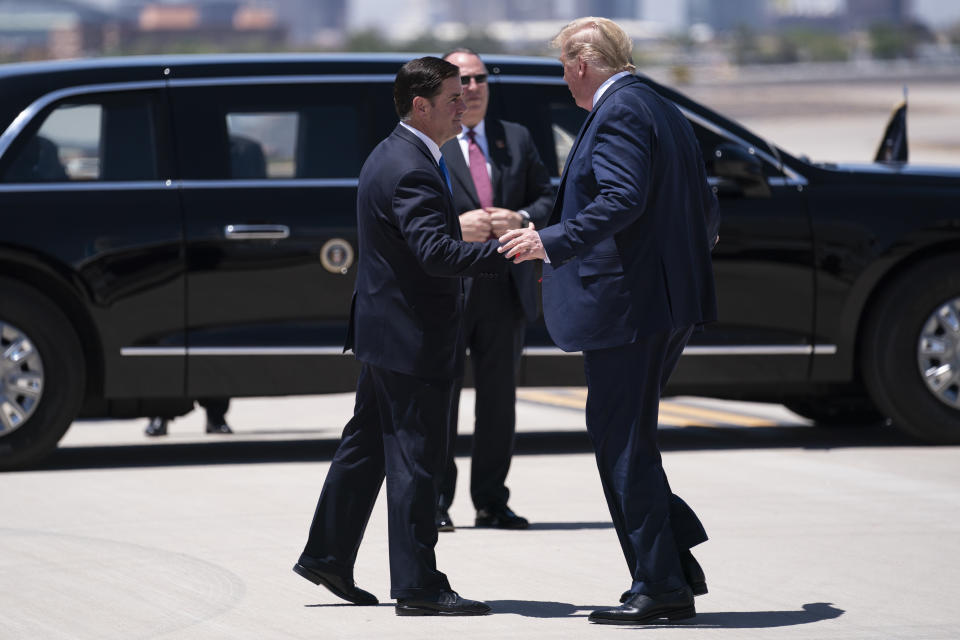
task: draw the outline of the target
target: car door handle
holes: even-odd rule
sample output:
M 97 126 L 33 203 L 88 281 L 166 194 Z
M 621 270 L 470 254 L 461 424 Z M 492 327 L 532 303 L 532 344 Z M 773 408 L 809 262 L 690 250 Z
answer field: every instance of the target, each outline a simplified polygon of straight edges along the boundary
M 285 225 L 256 225 L 232 224 L 225 227 L 224 231 L 226 239 L 235 240 L 268 239 L 284 239 L 289 237 L 290 233 L 289 227 Z

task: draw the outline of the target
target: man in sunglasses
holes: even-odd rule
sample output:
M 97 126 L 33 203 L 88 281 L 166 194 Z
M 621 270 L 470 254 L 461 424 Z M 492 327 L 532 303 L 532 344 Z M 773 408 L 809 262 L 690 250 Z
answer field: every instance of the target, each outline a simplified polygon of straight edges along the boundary
M 468 278 L 464 322 L 465 347 L 469 348 L 476 390 L 475 417 L 470 488 L 476 512 L 475 526 L 508 529 L 526 529 L 529 521 L 515 514 L 507 505 L 509 493 L 505 483 L 512 457 L 515 431 L 515 391 L 526 321 L 534 321 L 539 311 L 535 267 L 525 263 L 510 266 L 508 278 Z M 456 49 L 443 58 L 459 67 L 463 94 L 467 109 L 463 116 L 461 133 L 440 149 L 451 174 L 454 199 L 464 241 L 482 242 L 533 222 L 538 227 L 545 224 L 553 206 L 554 194 L 547 170 L 540 159 L 529 132 L 519 124 L 487 117 L 489 90 L 487 70 L 479 55 L 468 49 Z M 448 511 L 454 496 L 457 471 L 453 456 L 461 381 L 457 385 L 451 410 L 451 442 L 446 469 L 442 475 L 436 522 L 439 531 L 455 530 Z

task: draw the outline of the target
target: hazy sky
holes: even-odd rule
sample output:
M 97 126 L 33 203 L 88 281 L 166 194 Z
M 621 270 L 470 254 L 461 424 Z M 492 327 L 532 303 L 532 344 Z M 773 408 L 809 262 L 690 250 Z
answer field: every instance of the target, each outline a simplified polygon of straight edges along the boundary
M 956 0 L 914 0 L 914 11 L 924 21 L 934 26 L 938 26 L 947 25 L 960 22 L 960 3 Z
M 399 23 L 407 23 L 411 29 L 422 31 L 423 22 L 429 17 L 432 7 L 443 6 L 442 0 L 347 0 L 350 26 L 389 25 Z M 960 0 L 913 0 L 915 14 L 923 21 L 934 26 L 944 26 L 960 22 Z M 663 22 L 671 27 L 678 26 L 683 20 L 682 8 L 685 3 L 672 0 L 647 0 L 648 18 Z M 123 0 L 80 0 L 86 4 L 95 5 L 108 9 L 116 7 Z M 801 3 L 807 3 L 813 6 L 840 3 L 844 0 L 795 0 Z M 566 0 L 550 0 L 554 2 L 564 3 Z M 173 0 L 160 0 L 168 3 Z

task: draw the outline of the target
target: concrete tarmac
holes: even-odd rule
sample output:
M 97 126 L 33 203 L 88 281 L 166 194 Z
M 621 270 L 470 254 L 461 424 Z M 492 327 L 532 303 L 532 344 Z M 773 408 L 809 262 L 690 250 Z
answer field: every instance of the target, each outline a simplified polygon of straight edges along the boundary
M 489 601 L 495 613 L 481 618 L 398 618 L 390 601 L 384 495 L 377 503 L 356 563 L 356 581 L 382 599 L 380 607 L 350 607 L 290 571 L 302 547 L 337 435 L 351 410 L 351 395 L 240 400 L 230 410 L 236 436 L 203 436 L 201 411 L 173 423 L 169 437 L 151 440 L 142 435 L 144 420 L 78 423 L 44 469 L 0 475 L 0 639 L 151 638 L 257 640 L 265 638 L 558 638 L 617 637 L 633 628 L 590 625 L 585 618 L 593 608 L 612 606 L 630 581 L 604 501 L 580 411 L 568 402 L 520 401 L 521 434 L 510 477 L 511 505 L 534 524 L 526 531 L 475 530 L 468 496 L 469 458 L 461 456 L 459 493 L 451 512 L 458 531 L 439 535 L 438 564 L 462 596 Z M 883 428 L 827 430 L 813 427 L 780 407 L 682 399 L 667 414 L 693 407 L 702 417 L 685 426 L 663 426 L 664 462 L 673 486 L 700 514 L 712 539 L 694 551 L 706 570 L 710 593 L 697 599 L 697 617 L 683 624 L 635 628 L 649 638 L 950 639 L 960 637 L 960 611 L 953 600 L 960 568 L 960 447 L 924 447 Z M 460 415 L 473 414 L 468 391 Z

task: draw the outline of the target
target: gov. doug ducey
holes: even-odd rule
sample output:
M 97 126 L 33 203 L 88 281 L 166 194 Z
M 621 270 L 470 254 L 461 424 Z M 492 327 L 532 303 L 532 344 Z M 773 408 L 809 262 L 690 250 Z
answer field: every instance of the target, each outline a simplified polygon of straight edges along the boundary
M 306 545 L 293 571 L 346 600 L 361 605 L 377 605 L 377 597 L 354 584 L 353 569 L 361 539 L 385 476 L 387 489 L 391 593 L 398 615 L 483 615 L 491 610 L 485 603 L 461 598 L 437 568 L 434 550 L 438 536 L 434 518 L 438 497 L 437 476 L 445 462 L 450 407 L 455 378 L 462 374 L 463 359 L 461 319 L 464 301 L 462 276 L 503 277 L 509 265 L 497 254 L 498 241 L 463 243 L 440 145 L 459 134 L 464 106 L 458 67 L 433 56 L 408 61 L 397 74 L 394 85 L 394 103 L 401 122 L 369 155 L 359 177 L 357 210 L 359 262 L 347 343 L 361 363 L 353 417 L 346 426 L 322 489 Z

